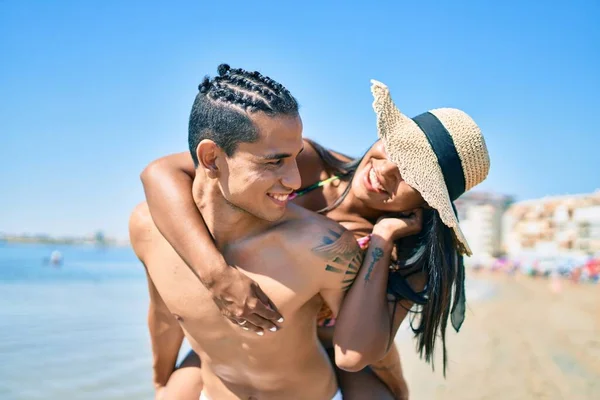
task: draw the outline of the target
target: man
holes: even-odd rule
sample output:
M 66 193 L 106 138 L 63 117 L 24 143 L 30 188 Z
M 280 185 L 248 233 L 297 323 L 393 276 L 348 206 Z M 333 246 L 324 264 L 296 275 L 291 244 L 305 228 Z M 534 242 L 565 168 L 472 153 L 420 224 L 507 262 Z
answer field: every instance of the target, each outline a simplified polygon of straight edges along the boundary
M 338 311 L 346 289 L 350 286 L 362 261 L 362 255 L 353 235 L 331 220 L 287 203 L 289 194 L 300 187 L 300 178 L 295 159 L 302 150 L 302 125 L 296 101 L 282 85 L 260 74 L 222 65 L 215 79 L 205 78 L 192 108 L 189 127 L 189 147 L 198 171 L 193 187 L 193 196 L 218 247 L 230 265 L 238 265 L 248 277 L 255 280 L 278 308 L 266 320 L 255 314 L 246 319 L 237 314 L 224 319 L 209 290 L 202 285 L 155 227 L 145 205 L 138 206 L 130 219 L 130 236 L 134 250 L 146 268 L 150 295 L 149 326 L 153 353 L 154 382 L 158 399 L 166 397 L 165 386 L 174 368 L 180 346 L 184 335 L 202 360 L 203 399 L 341 399 L 333 369 L 316 336 L 316 316 L 324 300 L 334 313 Z M 285 326 L 270 323 L 278 312 L 285 320 Z

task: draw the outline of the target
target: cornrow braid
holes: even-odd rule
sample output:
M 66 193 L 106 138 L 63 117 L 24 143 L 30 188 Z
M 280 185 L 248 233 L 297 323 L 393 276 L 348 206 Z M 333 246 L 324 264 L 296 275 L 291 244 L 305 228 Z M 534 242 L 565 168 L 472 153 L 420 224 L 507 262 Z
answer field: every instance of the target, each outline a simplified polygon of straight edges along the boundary
M 262 111 L 266 113 L 273 113 L 273 109 L 265 99 L 260 96 L 249 94 L 253 92 L 246 91 L 234 90 L 229 85 L 216 82 L 213 85 L 214 89 L 210 91 L 207 95 L 210 99 L 227 103 L 238 106 L 242 109 L 253 112 L 254 111 Z
M 250 78 L 242 76 L 236 75 L 231 75 L 231 83 L 238 85 L 252 91 L 256 91 L 266 98 L 271 97 L 271 98 L 277 95 L 276 91 L 266 86 L 259 81 L 256 81 Z
M 257 71 L 250 72 L 240 68 L 231 69 L 229 65 L 225 64 L 221 64 L 218 68 L 218 76 L 214 78 L 211 83 L 210 78 L 205 85 L 206 89 L 205 93 L 208 97 L 216 101 L 223 101 L 232 103 L 247 111 L 262 111 L 268 113 L 290 112 L 289 111 L 297 112 L 298 105 L 296 101 L 288 90 L 280 84 L 268 77 L 264 76 Z M 228 96 L 229 92 L 215 91 L 211 90 L 211 84 L 216 89 L 229 89 L 235 96 Z M 248 96 L 236 96 L 236 94 L 242 95 L 245 94 Z
M 272 99 L 269 101 L 278 101 L 279 97 L 283 97 L 282 95 L 291 97 L 290 92 L 282 85 L 270 78 L 263 76 L 260 72 L 256 71 L 249 72 L 242 69 L 226 69 L 229 67 L 225 64 L 222 64 L 223 68 L 220 72 L 223 71 L 222 77 L 228 75 L 235 79 L 236 78 L 241 78 L 240 81 L 243 85 L 248 85 L 249 81 L 259 85 L 253 87 L 253 90 L 259 91 L 264 97 Z
M 276 94 L 272 91 L 244 77 L 238 76 L 232 76 L 225 85 L 229 85 L 241 89 L 246 92 L 243 96 L 248 100 L 248 103 L 262 111 L 269 112 L 273 112 L 273 108 L 270 104 L 276 101 Z M 216 85 L 221 88 L 224 86 L 221 82 L 223 80 L 219 80 Z M 254 94 L 253 96 L 248 93 Z
M 211 139 L 229 155 L 233 154 L 239 142 L 252 142 L 258 139 L 258 133 L 250 119 L 248 114 L 260 111 L 270 116 L 283 115 L 298 115 L 298 102 L 284 86 L 270 78 L 263 75 L 256 71 L 250 72 L 240 68 L 232 69 L 228 64 L 221 64 L 217 69 L 218 75 L 213 78 L 206 76 L 198 87 L 199 92 L 194 102 L 190 116 L 188 138 L 189 149 L 197 166 L 196 148 L 203 139 Z

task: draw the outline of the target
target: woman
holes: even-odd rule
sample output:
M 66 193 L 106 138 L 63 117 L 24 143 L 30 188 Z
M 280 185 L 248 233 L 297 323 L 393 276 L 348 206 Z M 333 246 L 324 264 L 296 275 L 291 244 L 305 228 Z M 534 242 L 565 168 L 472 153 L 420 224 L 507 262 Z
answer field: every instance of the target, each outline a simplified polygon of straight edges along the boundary
M 306 140 L 305 151 L 297 158 L 304 189 L 297 192 L 293 201 L 300 206 L 322 213 L 350 230 L 368 251 L 363 266 L 342 307 L 337 324 L 324 309 L 320 319 L 319 337 L 330 353 L 351 351 L 357 357 L 351 365 L 337 371 L 344 398 L 384 398 L 382 380 L 397 398 L 406 398 L 408 394 L 401 370 L 399 356 L 393 342 L 397 329 L 413 304 L 417 302 L 421 317 L 414 329 L 420 354 L 430 361 L 434 351 L 436 334 L 441 331 L 445 367 L 445 331 L 448 318 L 452 313 L 452 323 L 457 331 L 464 317 L 464 269 L 461 255 L 471 253 L 458 224 L 452 203 L 460 195 L 485 179 L 489 169 L 489 156 L 480 130 L 470 117 L 460 110 L 450 109 L 432 110 L 413 119 L 407 118 L 394 106 L 386 85 L 373 81 L 372 89 L 380 139 L 358 160 L 325 149 L 312 141 Z M 182 153 L 156 161 L 143 172 L 142 177 L 151 213 L 156 224 L 183 259 L 192 259 L 180 243 L 195 243 L 194 233 L 206 229 L 191 196 L 191 183 L 196 171 L 188 153 Z M 188 360 L 193 367 L 178 370 L 169 381 L 168 390 L 199 388 L 198 360 L 192 354 Z M 418 235 L 406 237 L 419 231 L 420 207 L 423 207 L 423 228 Z M 206 269 L 211 265 L 191 265 L 194 271 Z M 334 324 L 336 347 L 332 346 Z

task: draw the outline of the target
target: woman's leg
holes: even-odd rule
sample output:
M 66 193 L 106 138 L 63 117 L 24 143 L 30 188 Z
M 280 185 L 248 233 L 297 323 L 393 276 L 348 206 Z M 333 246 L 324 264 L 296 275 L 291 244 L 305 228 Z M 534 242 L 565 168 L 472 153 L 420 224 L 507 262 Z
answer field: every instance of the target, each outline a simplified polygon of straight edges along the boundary
M 333 339 L 334 327 L 320 326 L 318 329 L 318 336 L 322 344 L 326 348 L 331 361 L 335 369 L 339 384 L 342 391 L 344 400 L 360 400 L 365 399 L 382 400 L 386 399 L 408 400 L 408 388 L 404 379 L 398 351 L 394 343 L 390 350 L 382 360 L 358 372 L 349 372 L 341 370 L 335 366 L 333 343 Z
M 390 390 L 373 372 L 369 367 L 357 372 L 350 372 L 339 369 L 335 365 L 333 349 L 327 349 L 329 356 L 334 367 L 342 394 L 344 400 L 394 400 L 395 398 Z
M 168 380 L 164 397 L 165 399 L 198 400 L 203 386 L 201 371 L 201 362 L 197 354 L 192 349 L 190 351 L 182 362 L 173 373 Z
M 343 396 L 343 400 L 393 400 L 395 399 L 392 393 L 384 383 L 380 380 L 377 377 L 369 367 L 357 372 L 351 372 L 340 370 L 336 366 L 338 376 L 338 380 Z
M 394 343 L 383 359 L 372 365 L 370 367 L 374 374 L 388 386 L 394 394 L 395 398 L 401 400 L 407 400 L 409 396 L 408 386 L 404 378 L 399 353 L 396 345 Z

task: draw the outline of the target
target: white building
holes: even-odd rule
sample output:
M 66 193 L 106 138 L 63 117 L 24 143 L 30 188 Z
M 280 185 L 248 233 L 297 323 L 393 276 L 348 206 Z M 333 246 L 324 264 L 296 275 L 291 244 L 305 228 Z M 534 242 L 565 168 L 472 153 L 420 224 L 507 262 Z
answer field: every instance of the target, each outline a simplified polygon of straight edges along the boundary
M 551 256 L 574 254 L 592 254 L 600 252 L 600 190 L 594 193 L 574 195 L 549 197 L 515 203 L 507 211 L 503 219 L 504 233 L 504 245 L 507 252 L 512 255 L 518 255 L 528 253 Z
M 483 259 L 497 256 L 503 253 L 502 240 L 503 235 L 502 230 L 502 216 L 512 201 L 511 197 L 494 193 L 482 192 L 468 192 L 455 201 L 459 217 L 461 228 L 473 252 L 473 257 L 479 259 Z

